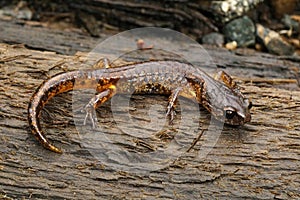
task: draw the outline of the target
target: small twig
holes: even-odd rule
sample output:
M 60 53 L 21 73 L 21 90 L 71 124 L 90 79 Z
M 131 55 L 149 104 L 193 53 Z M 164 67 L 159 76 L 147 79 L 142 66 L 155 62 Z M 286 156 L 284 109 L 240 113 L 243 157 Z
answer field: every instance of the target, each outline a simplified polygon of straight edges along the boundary
M 187 151 L 187 152 L 191 152 L 189 151 L 195 146 L 202 136 L 204 132 L 205 131 L 208 129 L 202 129 L 200 133 L 197 138 L 196 137 Z
M 241 81 L 242 81 L 246 83 L 262 83 L 277 84 L 292 83 L 296 83 L 297 85 L 297 80 L 295 79 L 274 79 L 258 78 L 239 78 L 235 77 L 233 78 Z
M 137 39 L 136 41 L 137 49 L 140 50 L 148 50 L 153 48 L 155 46 L 153 45 L 144 46 L 145 44 L 143 39 Z
M 1 58 L 0 59 L 0 63 L 9 62 L 15 60 L 26 58 L 31 56 L 31 54 L 26 54 L 28 55 L 20 55 L 12 56 Z
M 156 150 L 155 146 L 149 144 L 144 141 L 136 139 L 136 140 L 133 141 L 137 144 L 136 145 L 147 148 L 148 150 L 155 151 Z
M 49 67 L 49 71 L 54 69 L 58 67 L 58 68 L 62 68 L 62 66 L 67 62 L 64 60 L 65 59 L 61 60 L 54 65 L 50 68 Z

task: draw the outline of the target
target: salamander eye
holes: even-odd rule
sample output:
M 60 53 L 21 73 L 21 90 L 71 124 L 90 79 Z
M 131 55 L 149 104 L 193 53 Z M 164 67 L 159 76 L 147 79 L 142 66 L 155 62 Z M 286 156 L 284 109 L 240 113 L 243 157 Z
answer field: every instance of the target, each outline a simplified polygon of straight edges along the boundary
M 225 117 L 228 119 L 232 119 L 236 114 L 236 112 L 232 110 L 225 110 Z

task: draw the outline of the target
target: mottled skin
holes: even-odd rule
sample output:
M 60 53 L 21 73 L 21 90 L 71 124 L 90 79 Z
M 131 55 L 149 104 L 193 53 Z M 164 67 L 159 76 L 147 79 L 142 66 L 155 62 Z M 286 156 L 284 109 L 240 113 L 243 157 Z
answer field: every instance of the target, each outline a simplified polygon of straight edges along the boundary
M 105 68 L 96 70 L 80 71 L 75 71 L 59 74 L 44 82 L 36 91 L 31 98 L 28 109 L 28 120 L 32 134 L 37 138 L 44 147 L 54 152 L 61 153 L 61 150 L 50 143 L 41 129 L 39 119 L 41 111 L 48 100 L 59 93 L 66 92 L 71 90 L 88 88 L 97 90 L 97 95 L 90 100 L 85 107 L 86 115 L 84 121 L 84 125 L 89 118 L 95 128 L 96 124 L 96 116 L 95 109 L 110 98 L 117 93 L 158 94 L 169 95 L 169 102 L 166 115 L 173 121 L 175 104 L 179 95 L 193 100 L 201 104 L 217 119 L 231 125 L 241 125 L 250 121 L 251 117 L 249 111 L 251 104 L 236 87 L 230 76 L 222 71 L 216 79 L 212 78 L 198 68 L 194 67 L 189 64 L 176 61 L 148 61 L 126 65 L 115 68 Z

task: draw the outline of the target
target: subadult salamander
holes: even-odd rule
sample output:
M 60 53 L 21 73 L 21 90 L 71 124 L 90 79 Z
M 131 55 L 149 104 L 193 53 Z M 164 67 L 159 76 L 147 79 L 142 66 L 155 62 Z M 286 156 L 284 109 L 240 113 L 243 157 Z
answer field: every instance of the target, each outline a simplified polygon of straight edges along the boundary
M 96 115 L 95 109 L 117 93 L 154 94 L 170 95 L 167 108 L 166 116 L 169 116 L 172 122 L 175 114 L 175 104 L 179 95 L 196 101 L 204 107 L 217 119 L 231 125 L 242 125 L 251 120 L 250 109 L 252 104 L 248 99 L 243 96 L 234 83 L 229 75 L 224 72 L 219 73 L 218 77 L 214 79 L 197 67 L 190 64 L 176 61 L 149 61 L 138 63 L 130 64 L 114 68 L 107 68 L 82 71 L 73 71 L 59 74 L 42 83 L 31 97 L 28 109 L 28 119 L 31 132 L 44 147 L 50 150 L 62 154 L 62 150 L 52 145 L 46 137 L 41 128 L 39 120 L 41 111 L 49 99 L 60 93 L 66 92 L 71 90 L 88 88 L 92 89 L 96 88 L 97 94 L 85 105 L 86 116 L 84 120 L 84 125 L 87 119 L 91 120 L 93 126 L 95 126 Z

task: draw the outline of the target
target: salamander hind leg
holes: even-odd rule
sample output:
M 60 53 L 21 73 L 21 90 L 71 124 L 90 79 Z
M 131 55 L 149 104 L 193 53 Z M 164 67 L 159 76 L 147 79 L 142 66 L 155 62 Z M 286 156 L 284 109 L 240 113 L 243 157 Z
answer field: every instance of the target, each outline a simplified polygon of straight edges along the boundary
M 116 89 L 114 85 L 112 85 L 106 89 L 93 97 L 84 108 L 84 113 L 85 111 L 86 115 L 84 119 L 83 125 L 86 125 L 88 119 L 91 121 L 93 129 L 97 127 L 97 121 L 96 108 L 108 100 L 116 93 Z
M 100 69 L 105 68 L 107 69 L 113 67 L 113 66 L 110 61 L 110 60 L 106 58 L 102 58 L 96 62 L 93 66 L 94 69 Z
M 182 88 L 176 88 L 173 92 L 172 90 L 171 96 L 170 94 L 169 99 L 166 113 L 166 117 L 170 117 L 170 119 L 169 123 L 172 124 L 173 121 L 176 114 L 175 108 L 177 99 L 179 95 L 180 91 L 181 93 Z

